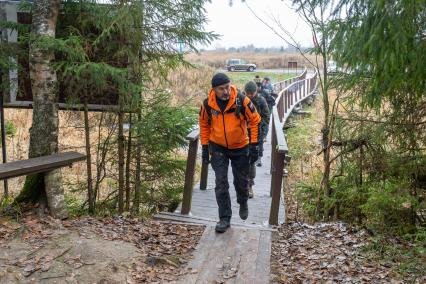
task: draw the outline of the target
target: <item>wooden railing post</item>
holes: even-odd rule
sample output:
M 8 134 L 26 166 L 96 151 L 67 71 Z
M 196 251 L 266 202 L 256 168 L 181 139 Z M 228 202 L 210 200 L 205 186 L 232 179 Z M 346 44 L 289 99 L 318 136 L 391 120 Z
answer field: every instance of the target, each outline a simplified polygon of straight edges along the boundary
M 305 79 L 303 82 L 303 86 L 302 84 L 303 90 L 303 98 L 305 98 L 307 94 L 306 91 L 306 84 L 307 80 Z
M 187 140 L 189 140 L 189 144 L 187 161 L 185 175 L 185 181 L 183 195 L 182 205 L 181 210 L 181 214 L 189 214 L 191 209 L 192 195 L 194 180 L 195 170 L 197 155 L 199 136 L 198 130 L 196 130 L 187 136 Z
M 272 121 L 272 126 L 271 141 L 271 145 L 272 149 L 271 154 L 271 160 L 270 173 L 271 175 L 273 170 L 274 156 L 275 150 L 277 143 L 275 130 L 274 123 L 276 123 L 273 114 L 271 115 Z M 272 187 L 270 193 L 272 196 Z
M 278 219 L 280 203 L 282 186 L 283 175 L 284 165 L 285 154 L 277 151 L 279 150 L 275 150 L 275 155 L 274 153 L 275 159 L 274 166 L 272 174 L 271 187 L 272 194 L 271 207 L 269 219 L 269 225 L 278 225 Z
M 201 171 L 200 186 L 200 190 L 206 190 L 207 186 L 208 170 L 208 164 L 202 163 Z
M 287 90 L 287 110 L 291 108 L 291 104 L 290 100 L 291 100 L 290 98 L 291 94 L 291 90 Z
M 282 98 L 280 98 L 280 99 L 277 106 L 278 111 L 279 115 L 280 122 L 283 122 L 284 114 L 283 106 L 282 102 Z

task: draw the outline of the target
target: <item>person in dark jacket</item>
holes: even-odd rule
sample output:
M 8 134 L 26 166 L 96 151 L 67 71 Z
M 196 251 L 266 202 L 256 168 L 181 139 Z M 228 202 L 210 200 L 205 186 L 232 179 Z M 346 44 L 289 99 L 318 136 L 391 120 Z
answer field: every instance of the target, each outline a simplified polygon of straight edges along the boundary
M 269 127 L 270 115 L 269 109 L 266 101 L 263 97 L 258 95 L 258 89 L 257 84 L 253 81 L 249 81 L 245 86 L 244 90 L 246 94 L 254 104 L 261 117 L 260 134 L 258 139 L 259 141 L 258 146 L 259 144 L 259 158 L 257 161 L 257 166 L 262 166 L 261 159 L 263 155 L 263 133 L 267 133 L 266 129 Z M 254 162 L 250 164 L 249 198 L 253 198 L 254 195 L 252 186 L 254 185 L 254 179 L 256 175 L 256 168 Z
M 270 78 L 269 77 L 265 77 L 262 83 L 262 85 L 260 93 L 265 99 L 268 105 L 269 109 L 269 110 L 272 114 L 272 108 L 275 104 L 275 99 L 272 95 L 273 91 L 273 89 Z
M 211 82 L 212 88 L 207 98 L 202 104 L 199 115 L 200 138 L 202 147 L 202 159 L 204 164 L 209 163 L 209 156 L 211 151 L 211 161 L 212 167 L 215 173 L 215 193 L 219 211 L 219 221 L 215 228 L 216 232 L 223 233 L 230 227 L 230 220 L 232 215 L 230 194 L 229 193 L 228 172 L 229 162 L 230 160 L 234 179 L 234 185 L 237 195 L 237 201 L 240 205 L 239 212 L 240 218 L 244 220 L 248 219 L 249 171 L 249 166 L 250 162 L 256 161 L 259 155 L 258 138 L 261 118 L 254 105 L 248 97 L 238 93 L 237 88 L 231 85 L 229 77 L 223 73 L 219 73 L 214 75 Z

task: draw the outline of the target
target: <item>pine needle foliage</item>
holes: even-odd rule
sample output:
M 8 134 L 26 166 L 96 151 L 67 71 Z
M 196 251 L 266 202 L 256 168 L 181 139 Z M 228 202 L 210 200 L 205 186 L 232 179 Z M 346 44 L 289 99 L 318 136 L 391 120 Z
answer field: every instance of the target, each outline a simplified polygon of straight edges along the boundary
M 185 105 L 175 106 L 171 104 L 171 95 L 165 88 L 168 74 L 180 66 L 191 66 L 184 59 L 184 54 L 179 52 L 178 45 L 183 42 L 190 52 L 196 51 L 196 45 L 209 43 L 217 37 L 215 33 L 205 31 L 203 26 L 207 20 L 203 6 L 205 1 L 201 0 L 149 0 L 127 1 L 75 1 L 71 0 L 62 2 L 55 39 L 37 38 L 24 31 L 20 33 L 24 53 L 26 43 L 32 42 L 47 50 L 53 51 L 55 55 L 54 67 L 58 75 L 58 84 L 70 104 L 80 103 L 86 100 L 102 103 L 118 104 L 122 98 L 126 121 L 130 113 L 140 118 L 132 124 L 132 144 L 139 143 L 140 151 L 132 149 L 130 159 L 130 182 L 133 191 L 140 191 L 141 198 L 127 202 L 140 203 L 150 213 L 171 208 L 179 203 L 183 186 L 185 158 L 181 158 L 181 151 L 186 144 L 185 137 L 195 122 L 196 114 Z M 111 170 L 108 178 L 113 180 L 117 179 L 117 145 L 121 138 L 110 140 L 108 153 Z M 111 212 L 115 212 L 117 208 L 116 199 L 113 195 L 113 202 L 99 200 L 100 203 L 109 204 Z M 140 171 L 135 171 L 137 155 L 140 155 Z M 140 180 L 141 188 L 135 186 L 136 180 Z M 108 194 L 95 193 L 100 197 Z M 132 206 L 139 208 L 139 203 Z M 2 55 L 2 60 L 8 57 Z M 11 48 L 9 44 L 4 47 Z

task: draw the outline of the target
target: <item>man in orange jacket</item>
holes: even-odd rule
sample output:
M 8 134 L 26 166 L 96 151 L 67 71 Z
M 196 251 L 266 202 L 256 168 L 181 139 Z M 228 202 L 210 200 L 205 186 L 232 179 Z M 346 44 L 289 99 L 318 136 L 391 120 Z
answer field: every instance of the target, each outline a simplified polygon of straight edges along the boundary
M 216 178 L 215 194 L 219 210 L 219 216 L 220 220 L 217 224 L 215 230 L 221 233 L 225 232 L 230 226 L 230 220 L 232 215 L 230 194 L 229 196 L 228 169 L 230 159 L 234 179 L 233 183 L 237 194 L 237 201 L 240 205 L 239 214 L 241 219 L 246 220 L 248 216 L 248 206 L 247 202 L 249 193 L 249 163 L 257 160 L 259 153 L 258 143 L 259 127 L 261 118 L 251 100 L 237 91 L 236 87 L 231 85 L 229 77 L 223 73 L 219 73 L 214 75 L 211 82 L 212 88 L 207 98 L 202 104 L 199 115 L 200 136 L 202 147 L 202 155 L 203 163 L 209 163 L 209 155 L 211 152 L 211 162 Z M 250 138 L 248 134 L 248 126 L 250 129 Z

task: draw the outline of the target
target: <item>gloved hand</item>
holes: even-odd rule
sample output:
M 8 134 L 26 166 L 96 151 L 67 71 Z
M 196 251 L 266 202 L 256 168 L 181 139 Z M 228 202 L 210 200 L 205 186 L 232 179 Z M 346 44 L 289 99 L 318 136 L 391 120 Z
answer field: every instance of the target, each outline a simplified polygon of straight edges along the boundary
M 208 164 L 209 162 L 209 150 L 208 145 L 202 145 L 202 163 L 204 164 Z
M 250 163 L 254 163 L 258 160 L 259 156 L 259 147 L 257 143 L 255 144 L 250 144 L 249 149 L 250 159 Z

